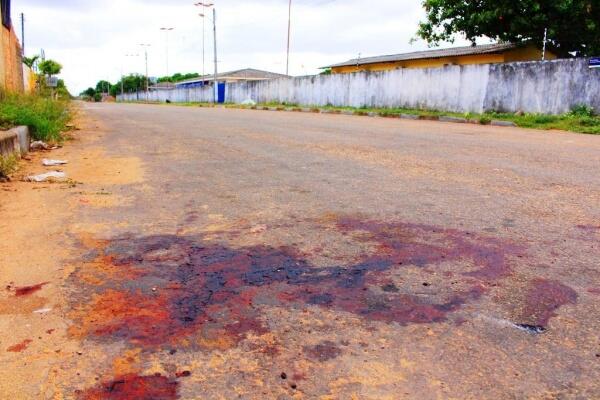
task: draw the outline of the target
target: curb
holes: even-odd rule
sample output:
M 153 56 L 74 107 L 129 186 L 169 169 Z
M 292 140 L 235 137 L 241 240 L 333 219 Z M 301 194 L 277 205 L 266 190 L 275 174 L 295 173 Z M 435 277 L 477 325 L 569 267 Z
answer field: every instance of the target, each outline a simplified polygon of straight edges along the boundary
M 21 156 L 29 152 L 30 132 L 28 126 L 18 126 L 20 127 L 13 128 L 7 131 L 0 131 L 0 156 L 8 156 L 17 153 Z
M 478 119 L 471 119 L 449 116 L 441 116 L 410 114 L 392 114 L 384 112 L 379 113 L 375 112 L 369 112 L 358 110 L 345 110 L 327 109 L 303 107 L 272 107 L 256 105 L 257 106 L 239 106 L 231 105 L 227 108 L 238 109 L 273 111 L 300 112 L 305 113 L 315 113 L 335 115 L 355 116 L 359 116 L 375 118 L 382 118 L 416 120 L 444 122 L 449 123 L 472 124 L 479 125 L 503 127 L 518 127 L 518 125 L 512 121 L 494 120 L 486 122 L 482 122 Z
M 384 118 L 413 120 L 434 121 L 448 123 L 473 124 L 478 125 L 502 127 L 519 127 L 515 122 L 502 120 L 495 120 L 482 122 L 482 120 L 476 119 L 470 119 L 459 117 L 440 115 L 442 116 L 413 114 L 393 114 L 385 112 L 369 112 L 358 109 L 354 110 L 340 109 L 325 109 L 316 107 L 280 106 L 247 105 L 235 104 L 227 104 L 224 106 L 215 106 L 230 109 L 239 109 L 265 111 L 280 111 L 291 112 L 314 113 L 353 116 L 359 116 L 375 118 Z M 199 107 L 205 108 L 216 107 L 213 105 L 208 105 L 200 104 Z

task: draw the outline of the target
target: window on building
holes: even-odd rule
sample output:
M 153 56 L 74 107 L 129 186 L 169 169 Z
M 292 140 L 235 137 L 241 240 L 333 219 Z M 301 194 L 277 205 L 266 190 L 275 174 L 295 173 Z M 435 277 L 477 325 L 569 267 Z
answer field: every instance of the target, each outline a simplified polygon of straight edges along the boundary
M 11 28 L 11 20 L 10 16 L 11 14 L 10 12 L 11 0 L 0 0 L 0 4 L 2 21 L 2 25 L 7 28 Z

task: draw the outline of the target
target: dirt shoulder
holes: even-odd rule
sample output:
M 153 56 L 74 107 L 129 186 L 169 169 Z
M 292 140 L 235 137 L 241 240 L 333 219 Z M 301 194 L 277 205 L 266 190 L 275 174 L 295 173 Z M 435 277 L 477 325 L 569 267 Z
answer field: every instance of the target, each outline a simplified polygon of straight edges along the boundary
M 43 398 L 62 398 L 53 385 L 54 366 L 78 356 L 78 342 L 67 339 L 66 311 L 63 284 L 74 268 L 68 263 L 75 240 L 73 235 L 80 229 L 93 232 L 94 227 L 81 227 L 74 216 L 79 207 L 109 207 L 120 200 L 111 195 L 110 186 L 141 180 L 142 172 L 138 161 L 134 159 L 116 159 L 108 157 L 97 141 L 106 133 L 99 121 L 80 113 L 74 124 L 80 129 L 72 132 L 72 140 L 67 141 L 63 147 L 52 151 L 30 153 L 30 160 L 23 160 L 12 182 L 0 184 L 0 258 L 0 283 L 2 287 L 0 294 L 0 329 L 3 333 L 0 337 L 0 360 L 4 367 L 0 373 L 0 391 L 4 398 L 22 399 Z M 57 170 L 65 171 L 70 181 L 63 183 L 30 183 L 21 181 L 20 177 Z M 44 158 L 69 160 L 69 164 L 59 168 L 41 166 Z

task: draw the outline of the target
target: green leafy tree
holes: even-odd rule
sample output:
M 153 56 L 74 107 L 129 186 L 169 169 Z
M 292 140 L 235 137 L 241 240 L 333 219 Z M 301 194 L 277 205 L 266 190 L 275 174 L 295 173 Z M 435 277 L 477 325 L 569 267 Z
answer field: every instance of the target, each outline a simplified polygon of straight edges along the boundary
M 533 42 L 541 46 L 547 28 L 548 46 L 560 56 L 565 57 L 572 53 L 581 56 L 600 55 L 600 2 L 596 0 L 515 0 L 424 0 L 423 5 L 426 11 L 426 19 L 419 24 L 418 36 L 435 45 L 442 41 L 453 41 L 456 35 L 463 35 L 474 44 L 477 38 L 486 37 L 501 41 L 520 43 Z
M 197 73 L 188 73 L 184 74 L 180 73 L 175 73 L 175 74 L 171 76 L 167 76 L 158 78 L 157 82 L 161 83 L 164 82 L 178 82 L 189 79 L 195 78 L 201 76 Z
M 96 92 L 101 93 L 105 93 L 110 92 L 111 85 L 110 82 L 109 82 L 105 80 L 100 80 L 96 85 Z
M 39 71 L 43 74 L 47 76 L 59 75 L 62 69 L 62 65 L 59 63 L 51 59 L 40 62 L 38 65 Z
M 85 96 L 91 98 L 95 97 L 96 91 L 94 88 L 91 87 L 81 92 L 81 96 Z

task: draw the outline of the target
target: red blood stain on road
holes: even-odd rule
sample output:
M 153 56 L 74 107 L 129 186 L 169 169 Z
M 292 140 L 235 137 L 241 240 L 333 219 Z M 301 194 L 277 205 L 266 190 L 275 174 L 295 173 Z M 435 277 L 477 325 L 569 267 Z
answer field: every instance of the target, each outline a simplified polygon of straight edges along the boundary
M 25 296 L 30 295 L 42 289 L 45 285 L 49 284 L 49 282 L 45 282 L 34 285 L 19 287 L 15 288 L 15 296 Z
M 78 394 L 78 400 L 171 400 L 178 399 L 178 382 L 172 380 L 159 374 L 149 376 L 129 375 L 122 376 L 108 382 L 104 382 L 98 387 L 87 390 Z
M 576 304 L 578 297 L 577 293 L 571 288 L 557 281 L 538 278 L 531 281 L 528 290 L 523 313 L 523 317 L 534 325 L 543 327 L 547 327 L 549 321 L 552 317 L 556 316 L 555 311 L 562 306 L 569 304 Z
M 268 332 L 265 317 L 255 302 L 257 298 L 270 299 L 272 305 L 287 308 L 313 306 L 356 314 L 365 320 L 393 322 L 401 324 L 441 322 L 466 303 L 479 299 L 486 290 L 486 285 L 510 274 L 510 256 L 520 256 L 522 249 L 504 241 L 460 231 L 415 224 L 391 223 L 344 218 L 338 221 L 337 227 L 341 232 L 355 236 L 357 241 L 372 243 L 376 251 L 366 253 L 355 263 L 324 268 L 311 264 L 298 250 L 288 247 L 257 246 L 234 248 L 204 242 L 202 237 L 192 238 L 173 235 L 116 238 L 101 249 L 93 249 L 103 254 L 97 258 L 111 260 L 111 268 L 133 268 L 140 272 L 135 280 L 117 273 L 106 275 L 103 283 L 87 284 L 90 265 L 80 268 L 72 277 L 78 292 L 73 295 L 73 319 L 78 322 L 69 330 L 72 335 L 100 340 L 122 340 L 135 346 L 154 347 L 177 344 L 184 339 L 188 343 L 208 344 L 222 348 L 234 346 L 249 333 L 261 334 Z M 387 285 L 389 290 L 380 290 L 393 274 L 407 267 L 434 270 L 442 265 L 457 268 L 455 277 L 440 285 L 432 296 L 419 295 Z M 460 286 L 451 286 L 450 281 L 460 282 Z
M 15 353 L 24 351 L 32 342 L 32 341 L 33 340 L 27 339 L 23 341 L 8 348 L 7 347 L 7 352 L 15 352 Z

